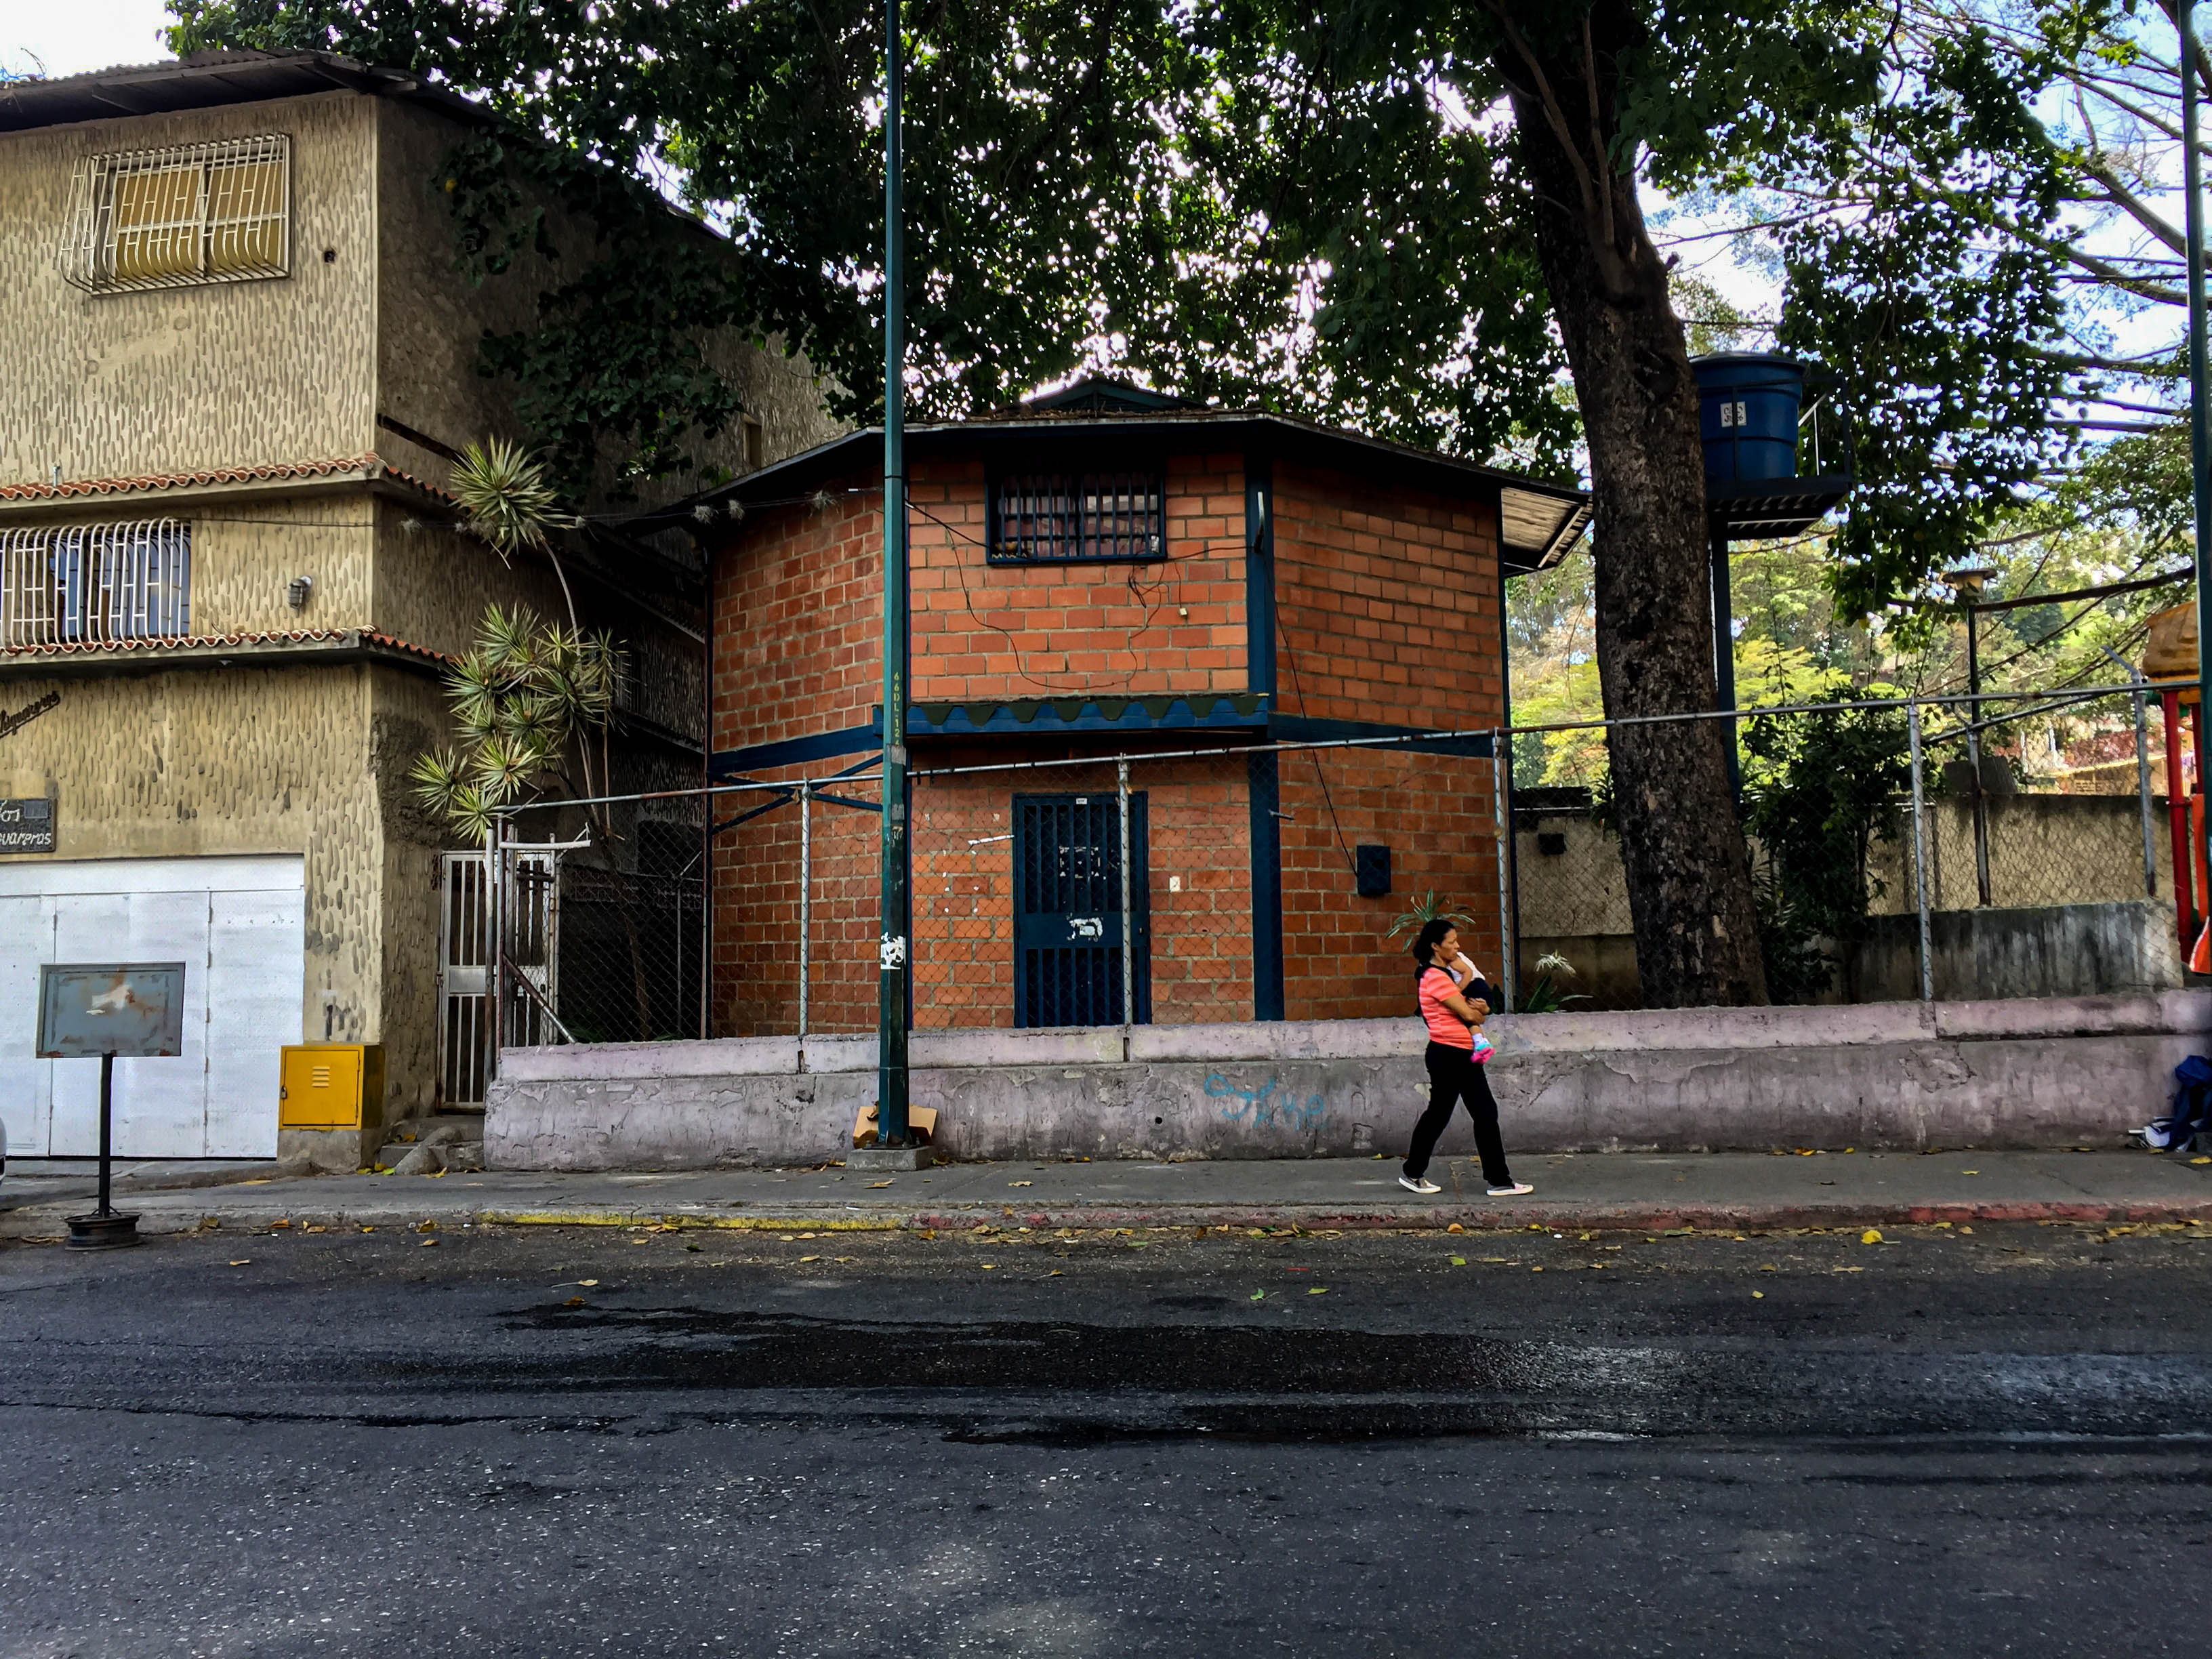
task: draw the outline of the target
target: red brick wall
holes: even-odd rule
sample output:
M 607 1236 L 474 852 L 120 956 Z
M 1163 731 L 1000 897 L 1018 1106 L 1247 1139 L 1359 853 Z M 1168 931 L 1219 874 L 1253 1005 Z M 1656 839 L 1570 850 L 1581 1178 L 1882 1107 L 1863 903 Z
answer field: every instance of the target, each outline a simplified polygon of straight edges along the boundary
M 1165 462 L 1166 562 L 1137 564 L 989 565 L 987 557 L 987 478 L 981 461 L 917 465 L 912 485 L 913 696 L 918 701 L 1030 700 L 1074 694 L 1137 695 L 1222 693 L 1248 689 L 1243 462 L 1235 455 L 1183 455 Z
M 864 724 L 881 695 L 881 501 L 865 478 L 852 478 L 831 485 L 831 505 L 818 511 L 806 505 L 763 510 L 714 556 L 713 607 L 714 691 L 714 748 L 724 750 Z
M 1013 1024 L 1015 872 L 1012 804 L 1015 793 L 1115 796 L 1115 769 L 1106 765 L 919 780 L 915 786 L 913 832 L 915 1002 L 916 1028 L 1009 1027 Z M 1144 795 L 1147 831 L 1152 1020 L 1162 1024 L 1237 1021 L 1251 1018 L 1251 902 L 1246 758 L 1241 751 L 1222 757 L 1132 763 L 1132 793 Z M 962 757 L 970 762 L 999 757 L 987 751 Z
M 1476 921 L 1461 932 L 1470 958 L 1494 979 L 1503 969 L 1489 759 L 1397 751 L 1340 749 L 1283 752 L 1278 761 L 1281 807 L 1292 817 L 1282 823 L 1285 1017 L 1293 1019 L 1375 1018 L 1411 1013 L 1413 974 L 1406 937 L 1385 938 L 1389 927 L 1425 891 L 1437 891 Z M 1362 898 L 1356 890 L 1352 848 L 1374 842 L 1392 848 L 1393 891 L 1383 898 Z
M 1279 465 L 1276 471 L 1275 560 L 1278 621 L 1278 708 L 1316 718 L 1443 727 L 1486 726 L 1498 719 L 1502 699 L 1497 505 L 1370 487 L 1346 474 Z M 1417 659 L 1441 649 L 1452 654 L 1453 667 L 1437 671 Z
M 1026 699 L 1067 692 L 1151 695 L 1245 690 L 1242 465 L 1234 457 L 1188 458 L 1169 464 L 1170 564 L 1137 568 L 1141 593 L 1129 596 L 1130 567 L 988 567 L 983 554 L 985 477 L 980 463 L 915 470 L 914 692 L 918 700 Z M 1278 707 L 1318 719 L 1480 728 L 1499 718 L 1496 508 L 1373 489 L 1346 476 L 1277 468 Z M 1411 964 L 1383 931 L 1419 893 L 1433 887 L 1479 919 L 1467 932 L 1471 955 L 1495 975 L 1500 937 L 1489 760 L 1386 750 L 1328 750 L 1280 756 L 1286 1014 L 1292 1019 L 1411 1015 Z M 879 696 L 880 514 L 872 494 L 836 495 L 829 508 L 785 507 L 759 514 L 715 562 L 715 747 L 722 750 L 860 725 Z M 917 781 L 913 835 L 914 963 L 918 1027 L 1008 1026 L 1013 1019 L 1012 860 L 1012 794 L 1112 791 L 1111 767 Z M 1133 782 L 1150 800 L 1153 1019 L 1171 1024 L 1252 1017 L 1249 817 L 1244 754 L 1136 763 Z M 727 832 L 716 841 L 716 1030 L 733 1035 L 792 1031 L 798 1016 L 799 811 L 787 805 Z M 816 805 L 810 1029 L 866 1031 L 875 1024 L 878 815 Z M 1357 897 L 1348 849 L 1370 840 L 1392 847 L 1395 892 L 1382 900 Z M 921 767 L 1077 751 L 930 745 Z M 874 786 L 830 782 L 840 759 L 754 776 L 794 780 L 803 770 L 831 792 L 874 799 Z M 1455 652 L 1449 672 L 1422 668 L 1417 653 Z M 722 796 L 718 821 L 754 803 Z
M 1372 487 L 1343 473 L 1279 465 L 1275 474 L 1279 709 L 1313 719 L 1462 729 L 1490 727 L 1503 717 L 1497 505 Z M 1412 972 L 1402 939 L 1384 940 L 1386 928 L 1419 894 L 1436 890 L 1477 921 L 1463 931 L 1470 956 L 1492 976 L 1502 971 L 1492 768 L 1489 759 L 1376 750 L 1287 751 L 1278 761 L 1284 821 L 1285 1013 L 1290 1019 L 1392 1016 L 1410 1009 Z M 1392 848 L 1393 893 L 1381 900 L 1358 897 L 1350 850 L 1363 842 Z M 1442 650 L 1451 654 L 1448 668 L 1429 667 L 1419 658 Z

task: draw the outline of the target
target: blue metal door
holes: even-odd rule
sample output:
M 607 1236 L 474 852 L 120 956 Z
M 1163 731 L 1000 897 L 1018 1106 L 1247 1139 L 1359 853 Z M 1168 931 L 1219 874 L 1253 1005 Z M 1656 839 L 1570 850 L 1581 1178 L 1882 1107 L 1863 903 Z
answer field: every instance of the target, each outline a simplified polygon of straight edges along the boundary
M 1013 802 L 1016 899 L 1016 1025 L 1025 1028 L 1123 1024 L 1121 877 L 1118 805 L 1115 793 L 1015 797 Z M 1145 794 L 1130 795 L 1131 900 L 1133 910 L 1135 1024 L 1150 1022 L 1147 842 Z

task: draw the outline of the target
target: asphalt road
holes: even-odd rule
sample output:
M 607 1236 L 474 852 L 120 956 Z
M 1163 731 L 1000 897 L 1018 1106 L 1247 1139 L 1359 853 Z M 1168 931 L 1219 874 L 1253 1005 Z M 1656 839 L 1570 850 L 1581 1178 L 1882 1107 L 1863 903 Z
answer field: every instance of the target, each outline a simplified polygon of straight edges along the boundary
M 641 1233 L 613 1230 L 204 1234 L 93 1258 L 39 1244 L 0 1247 L 0 1659 L 189 1655 L 1388 1655 L 2203 1654 L 2212 1574 L 2212 1229 L 1980 1228 L 1735 1238 L 1514 1234 L 1283 1237 Z

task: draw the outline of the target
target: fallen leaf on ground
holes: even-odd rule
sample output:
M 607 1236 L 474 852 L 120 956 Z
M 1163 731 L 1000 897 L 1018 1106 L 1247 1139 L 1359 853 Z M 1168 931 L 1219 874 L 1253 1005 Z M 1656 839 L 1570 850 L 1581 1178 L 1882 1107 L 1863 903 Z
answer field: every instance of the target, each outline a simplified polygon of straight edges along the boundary
M 1465 1230 L 1462 1224 L 1458 1223 L 1452 1223 L 1445 1230 L 1448 1234 L 1455 1235 L 1462 1235 Z
M 251 1265 L 252 1259 L 240 1259 L 231 1261 L 228 1265 L 234 1267 L 247 1265 Z
M 1546 1269 L 1541 1266 L 1536 1266 L 1532 1267 L 1532 1272 L 1536 1273 L 1541 1273 Z
M 252 1179 L 238 1183 L 241 1185 L 251 1185 L 270 1184 L 272 1178 L 264 1177 Z
M 1255 1291 L 1249 1299 L 1255 1302 L 1263 1300 L 1267 1293 L 1262 1290 Z
M 1753 1291 L 1752 1294 L 1754 1299 L 1764 1299 L 1765 1294 L 1763 1291 Z
M 995 1270 L 996 1264 L 993 1263 L 984 1263 L 980 1266 L 985 1270 Z
M 1836 1273 L 1860 1273 L 1865 1271 L 1863 1267 L 1852 1266 L 1838 1266 L 1831 1270 Z
M 595 1279 L 587 1279 L 575 1282 L 582 1287 L 596 1287 L 600 1281 Z
M 887 1180 L 869 1183 L 872 1189 L 878 1189 L 887 1188 L 893 1184 L 892 1180 Z
M 2212 1156 L 2192 1158 L 2190 1161 L 2192 1165 L 2203 1165 L 2212 1164 Z
M 1864 1231 L 1861 1237 L 1861 1243 L 1869 1245 L 1879 1244 L 1884 1242 L 1883 1236 L 1878 1229 L 1870 1228 Z
M 801 1265 L 817 1262 L 822 1259 L 817 1255 L 811 1255 L 799 1258 Z
M 1008 1182 L 1009 1188 L 1028 1188 L 1033 1185 L 1033 1182 L 1024 1180 L 1024 1181 Z
M 688 1253 L 702 1253 L 703 1247 L 695 1244 L 687 1244 L 684 1248 Z
M 434 1248 L 438 1246 L 441 1241 L 435 1239 L 425 1239 L 421 1241 L 420 1248 Z
M 281 1218 L 271 1221 L 269 1224 L 271 1230 L 289 1230 L 293 1224 L 289 1218 Z
M 1054 1277 L 1062 1276 L 1061 1270 L 1052 1270 L 1048 1276 L 1053 1276 Z
M 580 1297 L 573 1297 L 565 1300 L 564 1306 L 571 1308 L 578 1308 L 586 1305 L 585 1299 Z
M 1978 1170 L 1964 1170 L 1960 1172 L 1966 1176 L 1978 1176 L 1979 1172 Z
M 1467 1259 L 1461 1256 L 1454 1256 L 1449 1258 L 1451 1265 L 1455 1267 L 1467 1265 Z
M 1328 1287 L 1314 1286 L 1309 1288 L 1308 1292 L 1309 1296 L 1316 1296 L 1328 1293 Z

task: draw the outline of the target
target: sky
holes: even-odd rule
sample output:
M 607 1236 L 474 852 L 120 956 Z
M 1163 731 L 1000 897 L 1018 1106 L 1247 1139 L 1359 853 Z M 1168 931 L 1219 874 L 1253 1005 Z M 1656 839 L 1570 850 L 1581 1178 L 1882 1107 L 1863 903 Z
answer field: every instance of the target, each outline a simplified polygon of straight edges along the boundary
M 0 69 L 13 76 L 41 72 L 49 76 L 66 76 L 121 64 L 141 64 L 170 58 L 158 34 L 171 20 L 161 0 L 0 0 Z

